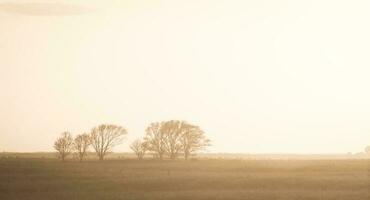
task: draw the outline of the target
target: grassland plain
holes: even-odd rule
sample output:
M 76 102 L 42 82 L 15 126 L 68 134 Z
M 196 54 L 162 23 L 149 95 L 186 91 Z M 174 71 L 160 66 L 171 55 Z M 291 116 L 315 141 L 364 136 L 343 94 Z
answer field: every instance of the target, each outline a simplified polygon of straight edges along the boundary
M 140 161 L 132 159 L 108 160 L 102 162 L 90 160 L 82 163 L 74 161 L 61 162 L 55 159 L 45 158 L 4 158 L 0 159 L 0 200 L 7 200 L 131 200 L 135 199 L 142 200 L 148 199 L 155 200 L 159 199 L 163 200 L 170 199 L 182 200 L 187 199 L 195 200 L 200 199 L 224 199 L 273 200 L 370 200 L 370 160 L 257 160 L 203 159 L 195 161 L 160 161 L 148 159 Z

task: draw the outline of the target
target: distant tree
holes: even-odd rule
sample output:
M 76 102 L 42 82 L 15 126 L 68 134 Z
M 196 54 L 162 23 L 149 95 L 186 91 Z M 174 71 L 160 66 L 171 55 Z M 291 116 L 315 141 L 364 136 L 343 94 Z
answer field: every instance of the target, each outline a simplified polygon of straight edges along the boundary
M 59 157 L 63 162 L 67 156 L 72 152 L 73 146 L 73 140 L 72 135 L 68 132 L 63 132 L 59 138 L 58 137 L 54 144 L 54 148 L 58 151 Z
M 91 138 L 91 144 L 95 151 L 100 161 L 104 160 L 105 155 L 111 151 L 113 147 L 122 143 L 124 137 L 127 133 L 126 129 L 120 126 L 103 124 L 92 129 L 90 136 Z
M 365 153 L 369 154 L 370 156 L 370 146 L 367 146 L 365 149 Z
M 134 152 L 139 160 L 143 159 L 144 156 L 147 150 L 148 145 L 147 144 L 147 143 L 142 141 L 139 139 L 135 140 L 130 146 L 130 147 Z
M 184 154 L 186 161 L 190 155 L 205 148 L 210 145 L 210 140 L 206 138 L 204 132 L 197 126 L 188 123 L 184 121 L 174 120 L 160 122 L 152 123 L 146 130 L 146 135 L 144 139 L 148 145 L 148 150 L 149 150 L 157 154 L 160 159 L 163 159 L 164 154 L 168 154 L 170 159 L 176 159 L 179 154 Z
M 75 139 L 74 140 L 74 148 L 78 156 L 80 162 L 82 162 L 82 161 L 84 157 L 87 153 L 87 151 L 91 143 L 91 139 L 89 134 L 86 133 L 84 134 L 77 135 Z
M 155 123 L 151 123 L 148 128 L 147 126 L 146 133 L 146 134 L 144 138 L 144 141 L 147 145 L 147 149 L 150 151 L 154 152 L 158 157 L 161 161 L 163 159 L 165 152 L 166 154 L 165 141 L 166 137 L 165 136 L 161 130 L 162 124 L 163 123 L 157 122 Z
M 171 120 L 169 121 L 162 122 L 161 131 L 164 136 L 165 136 L 164 145 L 165 149 L 168 154 L 170 159 L 176 159 L 178 155 L 182 150 L 183 144 L 182 146 L 181 139 L 186 130 L 187 124 L 186 122 L 177 120 Z
M 188 160 L 189 156 L 194 153 L 201 150 L 205 149 L 208 146 L 210 146 L 210 140 L 206 138 L 203 131 L 197 126 L 189 124 L 186 124 L 184 127 L 185 131 L 183 133 L 181 137 L 181 142 L 185 160 Z

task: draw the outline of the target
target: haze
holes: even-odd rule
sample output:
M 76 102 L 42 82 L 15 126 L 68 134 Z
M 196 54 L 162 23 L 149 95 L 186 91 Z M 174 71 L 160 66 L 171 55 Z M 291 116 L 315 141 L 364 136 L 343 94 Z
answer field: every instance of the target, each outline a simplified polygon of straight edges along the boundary
M 0 151 L 52 151 L 53 142 L 60 133 L 67 130 L 75 134 L 89 131 L 93 127 L 102 123 L 111 123 L 125 126 L 129 131 L 126 144 L 143 135 L 145 129 L 150 122 L 173 119 L 186 120 L 202 127 L 213 142 L 210 152 L 275 153 L 335 153 L 360 152 L 370 142 L 370 78 L 370 54 L 369 1 L 231 1 L 176 1 L 172 0 L 164 1 L 12 1 L 0 1 Z M 122 145 L 115 151 L 128 151 L 127 145 Z

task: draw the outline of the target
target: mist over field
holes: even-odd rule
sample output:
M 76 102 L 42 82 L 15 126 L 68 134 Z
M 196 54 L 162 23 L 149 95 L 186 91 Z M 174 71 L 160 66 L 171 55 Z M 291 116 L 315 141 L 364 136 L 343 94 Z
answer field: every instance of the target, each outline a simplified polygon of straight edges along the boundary
M 169 199 L 318 200 L 370 200 L 370 92 L 370 62 L 368 58 L 370 52 L 369 1 L 301 0 L 186 0 L 0 0 L 0 200 L 121 200 Z
M 78 135 L 100 124 L 114 124 L 123 126 L 128 129 L 127 144 L 141 136 L 149 123 L 174 119 L 183 120 L 201 127 L 215 144 L 207 150 L 211 152 L 330 154 L 360 152 L 369 144 L 370 96 L 368 89 L 369 61 L 367 57 L 370 45 L 368 21 L 370 2 L 360 0 L 353 2 L 325 0 L 321 1 L 248 1 L 234 0 L 230 2 L 209 0 L 193 1 L 145 0 L 141 1 L 91 0 L 0 0 L 0 56 L 0 76 L 1 102 L 0 151 L 28 152 L 53 150 L 51 143 L 65 130 Z M 115 151 L 130 151 L 127 145 L 121 145 Z

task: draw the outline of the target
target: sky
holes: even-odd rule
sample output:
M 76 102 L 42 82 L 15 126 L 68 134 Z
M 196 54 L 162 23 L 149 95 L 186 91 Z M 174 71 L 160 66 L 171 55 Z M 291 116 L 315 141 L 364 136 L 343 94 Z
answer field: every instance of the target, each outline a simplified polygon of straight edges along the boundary
M 26 0 L 0 0 L 0 151 L 53 151 L 53 142 L 63 131 L 69 131 L 74 135 L 90 131 L 95 126 L 106 123 L 124 126 L 128 131 L 127 140 L 114 151 L 129 151 L 129 143 L 144 136 L 146 127 L 152 122 L 174 119 L 183 120 L 201 126 L 214 145 L 206 152 L 250 153 L 334 153 L 361 152 L 370 142 L 370 25 L 370 2 L 365 0 L 349 1 L 331 0 L 309 1 L 285 0 L 234 0 L 230 1 L 212 0 L 149 0 L 145 1 L 103 0 L 50 0 L 46 1 Z

